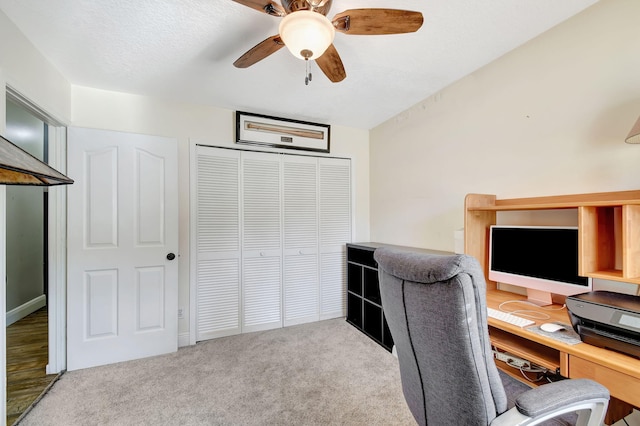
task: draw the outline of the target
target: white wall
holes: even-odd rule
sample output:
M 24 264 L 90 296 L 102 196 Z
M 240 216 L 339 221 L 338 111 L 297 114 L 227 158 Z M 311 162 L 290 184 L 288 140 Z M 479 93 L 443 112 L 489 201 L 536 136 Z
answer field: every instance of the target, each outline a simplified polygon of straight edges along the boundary
M 61 122 L 65 122 L 69 119 L 71 107 L 70 102 L 71 88 L 68 82 L 31 44 L 5 15 L 0 10 L 0 132 L 4 135 L 5 130 L 6 104 L 6 89 L 7 84 L 49 113 Z M 5 224 L 6 186 L 0 186 L 0 306 L 5 306 L 5 245 L 6 241 Z M 6 344 L 5 333 L 0 333 L 0 401 L 6 401 L 6 359 L 5 350 Z M 4 418 L 6 414 L 6 403 L 0 402 L 0 418 Z M 4 312 L 0 317 L 0 329 L 5 330 L 5 317 Z
M 178 138 L 179 200 L 179 255 L 179 306 L 184 308 L 184 317 L 179 324 L 179 334 L 189 332 L 189 140 L 195 140 L 218 146 L 237 147 L 234 143 L 235 111 L 206 106 L 185 104 L 129 94 L 113 92 L 77 86 L 72 87 L 72 126 L 105 129 Z M 354 174 L 355 227 L 354 238 L 361 241 L 369 240 L 369 169 L 368 132 L 363 130 L 332 126 L 331 131 L 331 156 L 352 158 Z M 241 148 L 250 149 L 245 144 Z
M 70 116 L 70 84 L 62 74 L 29 42 L 12 22 L 0 10 L 0 66 L 3 70 L 3 79 L 0 83 L 4 90 L 6 83 L 35 103 L 43 110 L 62 123 L 67 122 Z M 4 123 L 4 113 L 1 119 Z M 1 102 L 4 103 L 4 95 Z
M 71 87 L 69 83 L 55 67 L 28 41 L 14 24 L 0 10 L 0 133 L 5 137 L 6 111 L 6 93 L 5 89 L 7 85 L 61 123 L 69 122 L 71 109 Z M 4 271 L 0 271 L 0 291 L 4 299 L 5 289 L 5 276 Z M 5 208 L 5 195 L 0 195 L 0 209 L 4 216 Z M 0 235 L 0 244 L 4 248 L 6 243 L 4 235 Z M 0 257 L 4 260 L 4 251 L 0 251 Z M 9 300 L 11 307 L 15 307 L 13 300 Z M 6 192 L 3 187 L 2 194 Z M 1 225 L 4 226 L 4 218 Z
M 602 0 L 594 6 L 375 128 L 371 132 L 371 238 L 375 241 L 453 251 L 454 246 L 453 231 L 463 227 L 463 206 L 466 193 L 488 193 L 503 198 L 640 189 L 640 145 L 626 145 L 623 140 L 640 114 L 640 39 L 637 19 L 640 14 L 640 0 Z

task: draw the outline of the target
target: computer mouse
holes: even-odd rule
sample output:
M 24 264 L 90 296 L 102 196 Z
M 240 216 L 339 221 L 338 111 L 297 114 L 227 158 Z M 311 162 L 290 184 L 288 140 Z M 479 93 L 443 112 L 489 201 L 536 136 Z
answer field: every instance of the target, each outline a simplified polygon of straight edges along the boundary
M 545 323 L 541 325 L 540 324 L 540 329 L 547 332 L 551 332 L 551 333 L 563 330 L 566 330 L 566 327 L 560 324 L 554 323 Z

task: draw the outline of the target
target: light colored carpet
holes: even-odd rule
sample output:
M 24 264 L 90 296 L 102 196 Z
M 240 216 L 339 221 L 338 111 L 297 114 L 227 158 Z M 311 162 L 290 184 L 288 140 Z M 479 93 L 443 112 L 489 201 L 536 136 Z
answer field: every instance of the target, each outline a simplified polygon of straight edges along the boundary
M 180 349 L 177 353 L 101 367 L 65 373 L 45 396 L 20 422 L 20 426 L 37 425 L 394 425 L 415 425 L 402 394 L 396 358 L 341 319 L 336 319 L 280 329 L 211 340 Z

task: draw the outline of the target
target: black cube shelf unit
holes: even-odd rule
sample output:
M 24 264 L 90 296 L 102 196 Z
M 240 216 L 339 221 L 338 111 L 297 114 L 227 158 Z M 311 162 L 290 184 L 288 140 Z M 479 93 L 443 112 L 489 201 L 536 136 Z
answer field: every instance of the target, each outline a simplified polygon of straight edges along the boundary
M 385 318 L 382 306 L 378 277 L 378 266 L 373 256 L 376 249 L 380 247 L 385 246 L 411 251 L 429 252 L 434 254 L 449 255 L 454 253 L 369 242 L 365 243 L 346 243 L 347 253 L 347 321 L 389 351 L 393 349 L 393 340 Z
M 375 249 L 381 246 L 371 243 L 364 243 L 360 244 L 347 244 L 347 321 L 353 325 L 389 351 L 393 348 L 393 340 L 383 313 L 379 287 L 377 264 L 373 257 Z

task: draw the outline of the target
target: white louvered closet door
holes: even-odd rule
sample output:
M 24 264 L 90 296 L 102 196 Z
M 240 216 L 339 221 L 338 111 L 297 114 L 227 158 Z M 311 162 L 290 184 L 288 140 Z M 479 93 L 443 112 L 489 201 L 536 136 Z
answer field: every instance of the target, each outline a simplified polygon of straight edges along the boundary
M 283 156 L 283 226 L 284 234 L 283 289 L 284 325 L 286 326 L 319 320 L 318 221 L 318 200 L 317 159 L 312 157 L 288 156 Z
M 197 150 L 196 219 L 196 245 L 197 251 L 196 274 L 196 341 L 241 333 L 240 310 L 241 255 L 240 236 L 240 152 L 199 146 Z
M 281 290 L 282 272 L 281 267 L 282 257 L 281 192 L 281 163 L 278 155 L 245 151 L 242 155 L 243 219 L 242 254 L 243 264 L 243 300 L 242 304 L 243 332 L 247 332 L 282 327 Z
M 320 319 L 340 317 L 345 315 L 346 295 L 346 243 L 351 242 L 351 164 L 349 159 L 320 158 L 319 160 L 320 240 Z

